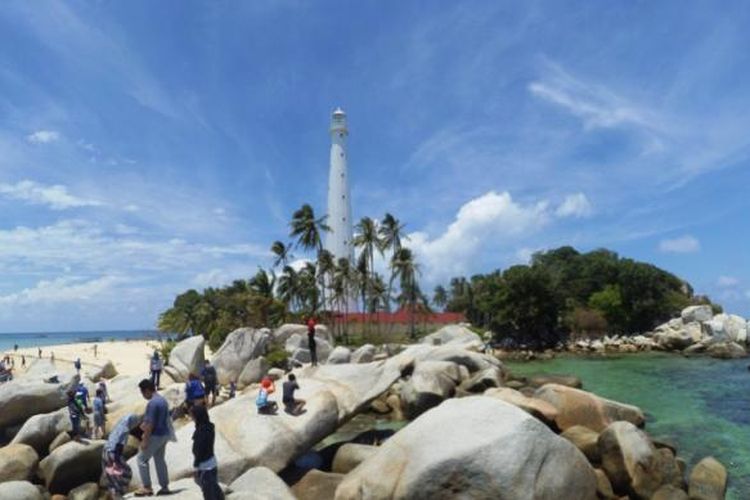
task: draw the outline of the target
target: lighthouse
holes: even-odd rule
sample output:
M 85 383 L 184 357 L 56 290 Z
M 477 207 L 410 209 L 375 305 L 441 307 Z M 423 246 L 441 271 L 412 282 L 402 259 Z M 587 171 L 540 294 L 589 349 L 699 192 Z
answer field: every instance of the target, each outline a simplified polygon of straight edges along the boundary
M 352 264 L 354 255 L 352 242 L 353 232 L 349 181 L 348 177 L 346 144 L 348 133 L 346 115 L 342 109 L 338 108 L 332 113 L 330 129 L 331 141 L 329 174 L 327 223 L 330 229 L 325 238 L 325 247 L 336 259 L 347 258 Z

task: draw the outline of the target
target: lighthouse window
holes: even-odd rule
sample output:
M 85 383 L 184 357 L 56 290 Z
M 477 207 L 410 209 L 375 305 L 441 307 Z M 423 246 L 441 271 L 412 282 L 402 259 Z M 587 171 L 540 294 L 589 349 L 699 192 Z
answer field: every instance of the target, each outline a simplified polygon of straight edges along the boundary
M 342 157 L 343 159 L 344 155 L 343 153 L 344 152 L 340 153 L 340 157 Z
M 343 133 L 339 133 L 339 137 L 343 137 Z

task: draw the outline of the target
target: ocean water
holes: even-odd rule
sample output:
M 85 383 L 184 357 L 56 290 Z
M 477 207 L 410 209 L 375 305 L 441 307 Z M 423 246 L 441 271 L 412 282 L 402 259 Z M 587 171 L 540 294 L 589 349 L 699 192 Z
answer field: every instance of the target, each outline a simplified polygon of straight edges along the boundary
M 729 475 L 729 488 L 726 499 L 747 500 L 750 496 L 750 381 L 749 360 L 719 360 L 708 358 L 686 358 L 678 355 L 647 354 L 607 358 L 560 357 L 549 361 L 517 362 L 506 363 L 515 374 L 522 375 L 562 373 L 575 375 L 581 378 L 585 389 L 607 398 L 636 405 L 643 410 L 647 418 L 646 431 L 655 437 L 664 437 L 677 445 L 678 455 L 688 462 L 689 469 L 704 457 L 712 455 L 726 467 Z
M 83 332 L 19 333 L 0 333 L 0 352 L 12 351 L 15 344 L 22 348 L 85 342 L 102 342 L 112 340 L 137 340 L 158 338 L 156 337 L 160 334 L 156 331 L 142 330 L 130 330 L 126 331 L 99 331 Z

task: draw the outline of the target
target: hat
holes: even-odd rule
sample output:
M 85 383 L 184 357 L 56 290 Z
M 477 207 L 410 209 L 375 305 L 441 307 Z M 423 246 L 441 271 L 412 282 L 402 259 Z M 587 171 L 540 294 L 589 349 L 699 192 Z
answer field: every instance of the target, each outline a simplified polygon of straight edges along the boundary
M 261 387 L 265 388 L 266 389 L 270 388 L 272 385 L 272 381 L 269 377 L 265 376 L 261 381 Z

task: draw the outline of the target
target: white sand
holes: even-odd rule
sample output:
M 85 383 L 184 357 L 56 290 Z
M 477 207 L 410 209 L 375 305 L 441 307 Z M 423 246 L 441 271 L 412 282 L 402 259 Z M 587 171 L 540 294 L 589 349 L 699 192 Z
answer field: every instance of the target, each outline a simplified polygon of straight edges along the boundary
M 147 376 L 149 372 L 149 359 L 159 346 L 159 342 L 154 340 L 134 340 L 132 341 L 108 341 L 96 343 L 80 343 L 42 346 L 42 357 L 48 359 L 54 352 L 55 362 L 70 363 L 71 368 L 76 359 L 80 358 L 83 365 L 103 365 L 108 360 L 112 360 L 119 374 L 138 376 Z M 38 356 L 37 347 L 31 348 L 19 348 L 18 353 L 8 353 L 14 356 L 16 370 L 20 370 L 20 363 L 21 355 L 25 355 L 27 364 Z M 97 356 L 94 355 L 94 345 L 97 345 Z

